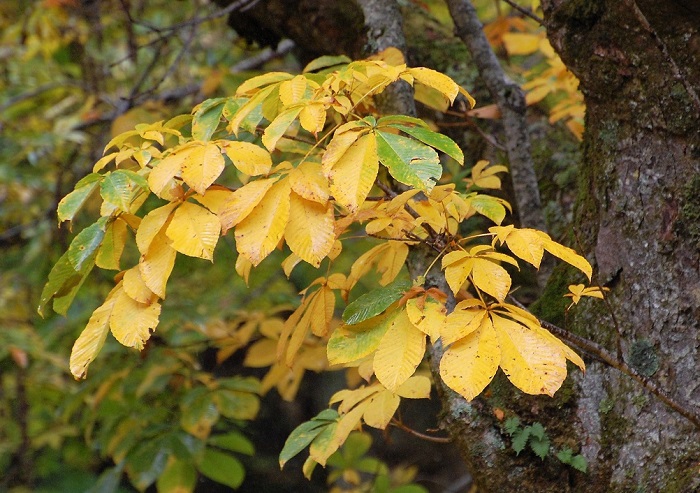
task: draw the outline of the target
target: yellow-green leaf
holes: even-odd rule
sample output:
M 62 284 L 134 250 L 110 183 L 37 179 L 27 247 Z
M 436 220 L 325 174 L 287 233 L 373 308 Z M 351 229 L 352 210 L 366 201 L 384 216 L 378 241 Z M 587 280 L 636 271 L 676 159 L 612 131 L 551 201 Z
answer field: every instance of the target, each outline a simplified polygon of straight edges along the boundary
M 176 210 L 166 230 L 166 234 L 172 242 L 171 246 L 179 252 L 189 256 L 197 257 L 213 261 L 213 252 L 219 238 L 221 230 L 221 225 L 217 216 L 201 206 L 188 202 L 183 202 Z
M 333 332 L 327 344 L 327 356 L 330 364 L 335 365 L 357 361 L 369 355 L 376 350 L 390 325 L 399 314 L 399 311 L 393 311 L 351 326 L 342 325 Z
M 127 235 L 127 223 L 119 217 L 107 225 L 104 238 L 98 252 L 95 260 L 95 264 L 102 269 L 120 270 L 120 260 L 126 243 Z

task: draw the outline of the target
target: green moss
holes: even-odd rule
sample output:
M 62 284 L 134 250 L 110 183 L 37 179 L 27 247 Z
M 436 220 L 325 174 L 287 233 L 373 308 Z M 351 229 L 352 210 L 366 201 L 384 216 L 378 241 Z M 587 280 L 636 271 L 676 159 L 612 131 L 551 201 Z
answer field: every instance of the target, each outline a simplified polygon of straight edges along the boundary
M 567 264 L 559 264 L 554 270 L 540 298 L 529 307 L 531 312 L 540 318 L 553 324 L 563 327 L 565 324 L 565 319 L 566 309 L 570 303 L 570 299 L 563 296 L 568 292 L 568 287 L 576 277 L 576 273 L 575 269 Z
M 613 408 L 615 403 L 613 399 L 608 397 L 604 399 L 599 403 L 599 412 L 603 414 L 608 414 Z
M 653 344 L 649 340 L 642 339 L 634 342 L 631 346 L 629 354 L 629 364 L 642 375 L 649 377 L 658 371 L 659 367 L 659 359 Z

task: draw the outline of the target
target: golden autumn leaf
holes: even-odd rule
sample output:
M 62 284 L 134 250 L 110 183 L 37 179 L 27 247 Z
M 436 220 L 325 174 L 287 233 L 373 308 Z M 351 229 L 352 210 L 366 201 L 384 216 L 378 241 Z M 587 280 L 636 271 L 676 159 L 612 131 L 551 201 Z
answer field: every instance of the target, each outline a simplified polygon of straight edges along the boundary
M 473 299 L 469 299 L 459 302 L 454 310 L 447 316 L 441 333 L 443 344 L 448 345 L 453 343 L 469 335 L 480 327 L 488 318 L 488 312 L 480 300 Z
M 544 232 L 539 231 L 537 232 L 543 241 L 543 246 L 546 251 L 564 261 L 575 267 L 584 273 L 590 281 L 592 276 L 592 268 L 589 262 L 583 257 L 570 248 L 562 245 L 554 241 Z
M 275 177 L 276 178 L 262 179 L 250 182 L 235 191 L 221 206 L 219 214 L 222 226 L 222 234 L 224 234 L 230 229 L 245 219 L 261 201 L 272 186 L 279 179 Z
M 221 232 L 221 224 L 218 217 L 205 208 L 190 202 L 184 202 L 176 209 L 171 221 L 166 230 L 166 235 L 172 241 L 171 246 L 179 252 L 189 256 L 197 257 L 213 261 L 213 252 Z
M 363 421 L 369 426 L 379 429 L 385 429 L 389 424 L 400 404 L 400 397 L 396 394 L 388 390 L 384 390 L 376 394 L 370 401 L 363 414 Z
M 325 125 L 327 113 L 326 105 L 319 102 L 312 102 L 306 104 L 302 109 L 299 115 L 299 121 L 302 127 L 307 131 L 315 135 L 322 131 Z
M 93 312 L 85 328 L 75 342 L 71 352 L 69 364 L 70 370 L 73 376 L 77 379 L 81 379 L 86 377 L 88 366 L 95 358 L 100 351 L 104 343 L 109 330 L 109 321 L 115 302 L 115 296 L 122 286 L 118 285 L 109 293 L 104 303 Z
M 181 176 L 184 182 L 199 194 L 203 196 L 206 190 L 220 175 L 223 171 L 225 166 L 225 161 L 218 146 L 212 142 L 194 147 L 182 164 Z
M 154 294 L 147 286 L 143 280 L 138 265 L 124 272 L 123 283 L 123 288 L 127 295 L 139 303 L 148 304 L 152 301 Z
M 292 251 L 302 259 L 314 266 L 317 267 L 330 251 L 335 241 L 335 229 L 333 205 L 329 203 L 324 205 L 304 199 L 294 192 L 291 192 L 289 218 L 284 234 L 286 242 Z
M 272 160 L 269 152 L 265 149 L 257 145 L 251 143 L 239 141 L 220 141 L 219 144 L 237 169 L 243 173 L 250 176 L 264 175 L 268 173 L 272 166 Z
M 148 181 L 149 187 L 156 195 L 161 196 L 167 185 L 173 178 L 180 175 L 184 166 L 187 165 L 193 166 L 202 162 L 203 156 L 204 146 L 197 142 L 190 142 L 174 149 L 174 150 L 154 166 L 148 177 Z
M 285 178 L 271 186 L 265 195 L 245 218 L 237 226 L 235 231 L 236 247 L 239 253 L 244 256 L 255 266 L 271 253 L 283 237 L 289 216 L 290 206 L 290 187 L 289 180 Z
M 328 201 L 330 193 L 328 185 L 328 180 L 323 174 L 321 164 L 305 161 L 291 171 L 288 176 L 293 191 L 300 196 L 307 200 L 316 202 L 320 204 L 325 205 Z
M 446 322 L 446 310 L 445 305 L 430 297 L 410 298 L 406 303 L 406 312 L 409 319 L 414 326 L 430 337 L 431 341 L 436 341 L 441 335 L 444 329 L 444 325 Z
M 120 260 L 126 244 L 128 223 L 118 216 L 114 221 L 110 222 L 107 226 L 104 238 L 97 254 L 95 261 L 95 265 L 103 269 L 120 270 Z
M 173 210 L 177 207 L 178 203 L 169 203 L 150 212 L 143 218 L 136 233 L 136 244 L 141 254 L 146 254 L 152 242 L 165 225 L 172 215 Z
M 393 281 L 405 264 L 408 253 L 408 247 L 404 242 L 396 241 L 389 241 L 374 247 L 359 257 L 352 266 L 350 274 L 347 279 L 347 285 L 346 290 L 350 290 L 360 278 L 367 274 L 372 268 L 376 266 L 376 270 L 383 275 L 380 280 L 380 285 L 385 286 Z
M 431 390 L 431 382 L 429 378 L 423 375 L 414 375 L 396 389 L 396 394 L 403 398 L 419 399 L 422 398 L 429 398 Z
M 553 396 L 563 382 L 566 376 L 566 360 L 561 348 L 546 336 L 511 320 L 492 313 L 491 317 L 498 339 L 501 352 L 500 366 L 513 385 L 528 394 L 545 394 Z
M 161 305 L 156 302 L 149 304 L 140 303 L 134 300 L 126 294 L 123 289 L 119 289 L 115 294 L 114 302 L 109 320 L 109 325 L 112 333 L 117 340 L 126 347 L 134 347 L 140 350 L 143 349 L 144 343 L 150 338 L 152 330 L 157 326 L 161 309 Z
M 330 184 L 330 191 L 336 202 L 351 212 L 356 212 L 365 200 L 371 189 L 378 173 L 379 165 L 375 135 L 367 134 L 356 140 L 344 153 L 330 169 L 326 169 L 326 164 L 324 160 L 324 171 L 328 176 Z
M 166 285 L 173 268 L 177 253 L 170 245 L 170 241 L 166 236 L 165 231 L 161 231 L 151 241 L 147 252 L 142 256 L 138 266 L 143 281 L 150 290 L 164 300 L 166 292 Z
M 426 346 L 425 334 L 413 326 L 403 309 L 392 322 L 381 340 L 374 357 L 374 370 L 378 380 L 388 389 L 394 391 L 412 375 L 423 358 Z
M 493 378 L 499 366 L 501 359 L 501 351 L 497 337 L 490 319 L 485 317 L 479 327 L 450 346 L 445 352 L 440 362 L 440 374 L 444 384 L 470 401 L 480 394 Z

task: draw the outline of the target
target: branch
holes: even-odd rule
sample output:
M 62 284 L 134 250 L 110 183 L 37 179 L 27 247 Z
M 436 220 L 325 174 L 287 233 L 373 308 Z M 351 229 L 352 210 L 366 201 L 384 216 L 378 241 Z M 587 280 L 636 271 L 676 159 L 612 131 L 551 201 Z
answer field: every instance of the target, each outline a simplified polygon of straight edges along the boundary
M 448 6 L 456 28 L 456 34 L 465 44 L 471 53 L 480 75 L 484 81 L 489 92 L 502 113 L 507 152 L 510 163 L 512 177 L 521 225 L 527 227 L 544 231 L 546 227 L 542 211 L 538 185 L 530 150 L 530 141 L 525 119 L 526 105 L 522 90 L 504 72 L 483 31 L 483 27 L 474 8 L 468 0 L 448 0 Z
M 436 443 L 452 443 L 452 438 L 448 437 L 437 437 L 419 432 L 407 426 L 400 421 L 394 418 L 391 419 L 390 424 L 404 431 L 409 434 L 424 440 Z
M 527 17 L 534 20 L 540 24 L 540 25 L 545 26 L 545 20 L 535 14 L 531 11 L 522 7 L 516 3 L 512 0 L 502 0 L 512 8 L 516 10 Z
M 605 348 L 594 342 L 555 325 L 544 320 L 538 319 L 541 325 L 564 340 L 584 351 L 597 360 L 615 369 L 637 381 L 646 389 L 671 408 L 700 428 L 700 416 L 677 401 L 664 390 L 653 380 L 640 374 L 626 363 L 609 352 Z M 527 309 L 524 305 L 511 296 L 510 299 L 515 305 L 523 309 Z

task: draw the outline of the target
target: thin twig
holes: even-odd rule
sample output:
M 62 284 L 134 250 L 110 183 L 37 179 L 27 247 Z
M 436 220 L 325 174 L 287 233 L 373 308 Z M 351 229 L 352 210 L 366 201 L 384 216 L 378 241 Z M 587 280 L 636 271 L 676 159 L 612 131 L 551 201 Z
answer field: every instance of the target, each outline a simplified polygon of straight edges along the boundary
M 655 381 L 639 373 L 625 362 L 617 358 L 603 347 L 596 343 L 546 321 L 539 319 L 541 326 L 560 337 L 562 339 L 574 345 L 591 356 L 637 381 L 646 389 L 671 408 L 700 428 L 700 416 L 677 401 L 664 390 Z M 527 309 L 524 305 L 511 296 L 510 299 L 515 305 L 523 309 Z
M 414 436 L 422 439 L 428 441 L 436 443 L 451 443 L 452 439 L 449 437 L 437 437 L 425 434 L 412 429 L 405 425 L 400 421 L 392 417 L 390 424 Z
M 502 0 L 514 9 L 526 16 L 534 20 L 540 24 L 540 25 L 545 26 L 545 22 L 544 19 L 538 16 L 531 11 L 522 7 L 514 2 L 513 0 Z

